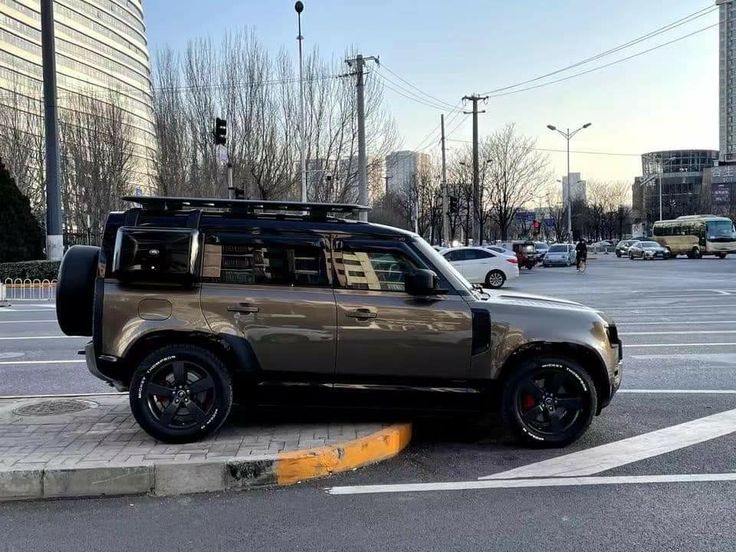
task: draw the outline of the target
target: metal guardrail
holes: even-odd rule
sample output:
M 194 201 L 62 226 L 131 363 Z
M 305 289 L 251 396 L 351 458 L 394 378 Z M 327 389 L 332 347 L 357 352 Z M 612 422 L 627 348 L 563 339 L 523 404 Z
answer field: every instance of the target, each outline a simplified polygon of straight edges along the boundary
M 19 278 L 15 279 L 7 278 L 0 286 L 0 302 L 21 301 L 54 301 L 56 289 L 57 280 L 39 279 L 23 279 Z

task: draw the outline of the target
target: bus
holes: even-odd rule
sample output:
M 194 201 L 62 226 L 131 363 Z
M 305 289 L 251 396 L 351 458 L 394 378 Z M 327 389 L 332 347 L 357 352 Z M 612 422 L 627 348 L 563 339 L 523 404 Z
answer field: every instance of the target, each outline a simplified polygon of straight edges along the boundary
M 714 255 L 720 258 L 725 258 L 728 253 L 736 252 L 736 232 L 733 221 L 729 218 L 710 215 L 690 215 L 688 216 L 681 216 L 676 219 L 659 221 L 655 222 L 653 228 L 653 238 L 661 245 L 669 250 L 672 257 L 683 254 L 691 258 L 700 258 L 704 255 Z

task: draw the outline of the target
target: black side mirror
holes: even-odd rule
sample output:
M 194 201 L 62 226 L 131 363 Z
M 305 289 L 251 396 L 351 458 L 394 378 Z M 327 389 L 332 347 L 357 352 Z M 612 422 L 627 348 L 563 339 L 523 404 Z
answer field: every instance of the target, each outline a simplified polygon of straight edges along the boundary
M 423 296 L 430 295 L 437 292 L 439 280 L 435 272 L 427 269 L 418 269 L 413 272 L 405 276 L 405 288 L 406 292 L 412 295 Z

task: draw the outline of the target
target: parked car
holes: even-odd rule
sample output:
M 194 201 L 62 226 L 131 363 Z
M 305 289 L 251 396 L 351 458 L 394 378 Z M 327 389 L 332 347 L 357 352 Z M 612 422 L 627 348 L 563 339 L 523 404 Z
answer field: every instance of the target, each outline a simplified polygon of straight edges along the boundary
M 462 276 L 472 283 L 479 283 L 491 288 L 500 288 L 508 280 L 518 278 L 520 273 L 516 256 L 508 256 L 493 252 L 484 247 L 461 247 L 446 251 L 442 254 Z
M 497 253 L 503 256 L 516 258 L 516 254 L 512 250 L 504 248 L 505 247 L 493 245 L 488 245 L 490 246 L 485 246 L 485 248 L 495 253 Z
M 501 244 L 501 246 L 512 251 L 516 254 L 518 263 L 520 268 L 526 268 L 530 270 L 534 267 L 537 261 L 536 256 L 535 242 L 519 240 Z
M 602 240 L 595 243 L 589 248 L 595 253 L 602 253 L 606 254 L 615 252 L 616 248 L 615 243 L 611 240 Z
M 543 260 L 545 255 L 549 249 L 549 245 L 543 242 L 534 242 L 535 249 L 536 253 L 536 262 L 540 264 Z
M 635 243 L 641 240 L 630 239 L 626 240 L 622 240 L 618 242 L 615 249 L 615 253 L 617 257 L 628 256 L 629 247 Z
M 653 241 L 638 241 L 630 246 L 628 252 L 629 258 L 632 260 L 639 258 L 643 260 L 651 260 L 656 258 L 665 259 L 670 258 L 670 252 L 658 243 Z
M 543 266 L 547 267 L 556 266 L 570 266 L 575 263 L 576 257 L 575 248 L 575 244 L 553 244 L 550 247 L 543 260 Z
M 142 429 L 163 442 L 190 442 L 212 434 L 227 420 L 233 402 L 249 405 L 305 402 L 318 393 L 319 404 L 396 408 L 420 401 L 425 408 L 463 407 L 479 414 L 501 411 L 506 424 L 525 444 L 562 446 L 577 440 L 620 388 L 622 345 L 612 319 L 579 303 L 510 292 L 489 293 L 471 284 L 422 238 L 405 230 L 354 220 L 366 208 L 353 205 L 189 198 L 126 197 L 135 208 L 107 215 L 101 247 L 71 246 L 62 261 L 57 283 L 56 312 L 59 326 L 66 335 L 91 337 L 85 349 L 88 371 L 128 395 L 131 411 Z M 514 268 L 511 260 L 499 259 L 501 266 Z

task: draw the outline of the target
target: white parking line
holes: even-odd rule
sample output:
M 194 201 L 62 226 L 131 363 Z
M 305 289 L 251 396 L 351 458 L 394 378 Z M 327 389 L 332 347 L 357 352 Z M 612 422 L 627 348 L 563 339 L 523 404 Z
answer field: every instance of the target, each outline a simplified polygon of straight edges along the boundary
M 84 363 L 86 362 L 83 358 L 78 360 L 46 360 L 24 361 L 0 361 L 0 365 L 28 365 L 61 364 L 69 364 Z
M 55 323 L 58 321 L 55 319 L 41 319 L 39 320 L 6 320 L 0 321 L 0 324 L 15 324 L 36 323 L 48 323 L 52 322 Z
M 659 475 L 617 476 L 606 476 L 559 478 L 467 481 L 427 483 L 390 484 L 382 485 L 346 486 L 329 487 L 324 490 L 329 494 L 334 495 L 345 495 L 391 493 L 446 491 L 548 487 L 561 487 L 591 485 L 610 485 L 635 484 L 717 482 L 736 481 L 736 473 L 715 473 L 711 474 L 681 474 Z
M 661 360 L 684 359 L 694 359 L 696 358 L 703 361 L 710 361 L 728 364 L 732 364 L 736 363 L 736 353 L 709 353 L 678 353 L 656 354 L 632 354 L 627 358 L 638 360 Z
M 732 394 L 736 394 L 736 390 L 730 389 L 723 390 L 711 389 L 620 389 L 617 393 L 644 394 L 724 394 L 728 395 Z
M 626 326 L 631 326 L 652 325 L 656 326 L 663 325 L 687 325 L 710 324 L 736 324 L 736 320 L 692 320 L 690 317 L 681 321 L 673 321 L 669 320 L 665 321 L 630 322 L 620 322 L 616 321 L 616 325 L 619 327 Z
M 623 332 L 618 333 L 621 336 L 634 336 L 657 335 L 693 335 L 716 334 L 736 334 L 736 330 L 690 330 L 688 331 L 667 331 Z
M 555 457 L 550 459 L 483 477 L 478 479 L 500 479 L 542 477 L 564 477 L 593 475 L 638 461 L 660 455 L 730 434 L 736 431 L 736 409 L 734 409 L 662 429 L 580 451 Z
M 55 339 L 89 339 L 84 337 L 74 336 L 59 335 L 55 336 L 22 336 L 4 337 L 0 337 L 0 340 L 32 340 Z
M 667 347 L 671 348 L 692 347 L 702 347 L 725 346 L 732 346 L 736 345 L 736 342 L 712 342 L 710 343 L 668 343 L 646 344 L 633 344 L 625 343 L 624 345 L 625 349 L 638 348 L 648 348 Z

